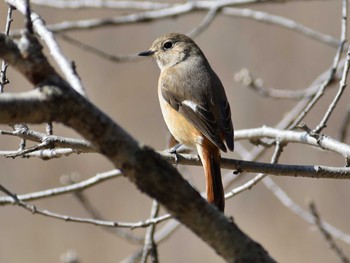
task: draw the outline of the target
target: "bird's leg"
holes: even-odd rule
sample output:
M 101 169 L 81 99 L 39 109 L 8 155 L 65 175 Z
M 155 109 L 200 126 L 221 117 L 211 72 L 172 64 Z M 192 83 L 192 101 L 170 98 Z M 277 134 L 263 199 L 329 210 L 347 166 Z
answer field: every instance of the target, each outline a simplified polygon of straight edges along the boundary
M 176 152 L 181 151 L 182 148 L 186 148 L 185 147 L 183 144 L 179 143 L 177 144 L 171 148 L 167 150 L 169 153 L 174 154 L 175 158 L 175 166 L 179 165 L 178 164 L 178 153 Z
M 177 154 L 177 151 L 180 150 L 180 152 L 182 147 L 183 149 L 184 145 L 180 143 L 179 143 L 177 144 L 171 148 L 167 150 L 169 153 L 173 154 Z

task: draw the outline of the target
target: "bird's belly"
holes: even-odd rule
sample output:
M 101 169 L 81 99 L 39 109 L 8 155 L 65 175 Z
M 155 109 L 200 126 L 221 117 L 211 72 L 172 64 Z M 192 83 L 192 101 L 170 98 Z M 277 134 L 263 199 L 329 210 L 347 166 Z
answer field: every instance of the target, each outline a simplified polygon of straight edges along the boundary
M 203 136 L 201 132 L 197 129 L 182 115 L 177 111 L 170 106 L 164 99 L 160 93 L 159 99 L 162 113 L 166 124 L 170 132 L 179 143 L 192 147 L 197 144 L 201 144 L 203 140 Z

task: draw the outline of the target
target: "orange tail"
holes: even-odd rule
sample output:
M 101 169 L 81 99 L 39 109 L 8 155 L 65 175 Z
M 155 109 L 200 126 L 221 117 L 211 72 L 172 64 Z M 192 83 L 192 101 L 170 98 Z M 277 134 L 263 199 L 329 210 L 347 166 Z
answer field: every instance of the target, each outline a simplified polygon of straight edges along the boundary
M 220 150 L 209 142 L 207 145 L 197 145 L 197 150 L 201 159 L 203 165 L 206 178 L 206 188 L 207 198 L 208 202 L 213 204 L 218 207 L 219 210 L 223 212 L 225 205 L 224 193 L 221 176 L 220 163 L 221 156 L 220 155 Z

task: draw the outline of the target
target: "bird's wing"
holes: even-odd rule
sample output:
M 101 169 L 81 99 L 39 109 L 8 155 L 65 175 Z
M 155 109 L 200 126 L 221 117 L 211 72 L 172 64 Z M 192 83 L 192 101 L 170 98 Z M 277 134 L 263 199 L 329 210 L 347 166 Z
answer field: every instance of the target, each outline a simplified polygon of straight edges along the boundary
M 176 93 L 176 89 L 169 89 L 165 80 L 162 83 L 161 92 L 162 96 L 169 104 L 173 108 L 181 114 L 196 128 L 200 131 L 214 144 L 223 151 L 226 152 L 227 150 L 225 145 L 223 141 L 220 137 L 221 131 L 220 127 L 220 123 L 216 119 L 211 107 L 207 101 L 201 100 L 200 102 L 188 99 L 184 99 Z

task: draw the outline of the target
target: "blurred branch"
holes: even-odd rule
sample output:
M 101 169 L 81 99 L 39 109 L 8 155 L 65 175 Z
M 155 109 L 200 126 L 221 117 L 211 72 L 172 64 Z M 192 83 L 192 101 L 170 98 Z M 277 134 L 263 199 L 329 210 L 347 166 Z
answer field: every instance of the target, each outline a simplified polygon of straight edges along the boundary
M 346 256 L 341 249 L 335 242 L 331 234 L 324 226 L 320 216 L 317 210 L 316 206 L 314 202 L 310 202 L 309 207 L 310 210 L 314 218 L 315 224 L 324 237 L 326 241 L 330 246 L 332 250 L 334 250 L 336 254 L 343 263 L 350 263 L 350 261 Z
M 86 44 L 85 42 L 82 42 L 62 33 L 63 34 L 58 34 L 58 37 L 62 38 L 65 41 L 85 51 L 89 52 L 107 60 L 118 63 L 122 62 L 126 62 L 138 60 L 141 58 L 135 54 L 123 55 L 117 55 L 109 54 L 103 50 L 94 47 Z
M 305 89 L 297 90 L 289 90 L 269 88 L 264 87 L 264 83 L 262 79 L 258 78 L 254 78 L 250 71 L 244 68 L 237 72 L 234 76 L 235 81 L 242 84 L 246 87 L 250 88 L 257 93 L 262 96 L 271 98 L 276 99 L 285 99 L 298 100 L 309 97 L 313 96 L 318 90 L 320 86 L 312 85 Z M 340 77 L 336 74 L 333 83 Z M 340 71 L 338 69 L 337 73 Z
M 109 9 L 113 8 L 118 9 L 129 9 L 144 10 L 148 10 L 166 8 L 173 4 L 167 3 L 159 3 L 143 1 L 119 1 L 97 0 L 48 0 L 50 1 L 44 0 L 31 0 L 32 4 L 42 6 L 50 7 L 54 8 L 71 9 L 95 8 L 104 8 Z
M 256 11 L 251 9 L 233 8 L 227 8 L 222 9 L 221 13 L 224 15 L 252 19 L 256 21 L 278 26 L 294 31 L 303 35 L 307 37 L 334 47 L 338 47 L 339 43 L 338 39 L 332 36 L 323 33 L 318 31 L 296 22 L 296 21 L 283 17 L 275 15 L 260 11 Z
M 187 35 L 193 38 L 197 37 L 199 35 L 210 26 L 210 25 L 214 20 L 216 16 L 218 13 L 218 8 L 216 7 L 214 7 L 210 9 L 207 14 L 198 26 L 193 29 L 189 32 L 188 31 Z
M 142 244 L 143 238 L 134 234 L 129 231 L 125 229 L 115 228 L 106 227 L 102 227 L 105 231 L 111 234 L 116 235 L 119 237 L 124 239 L 134 244 Z M 102 220 L 103 221 L 107 221 L 92 205 L 89 201 L 87 197 L 83 193 L 79 191 L 80 192 L 74 192 L 74 195 L 82 205 L 87 213 L 94 219 Z
M 288 196 L 286 192 L 277 185 L 270 177 L 266 177 L 262 181 L 267 188 L 275 195 L 282 204 L 295 214 L 307 222 L 311 224 L 315 223 L 313 215 L 307 211 L 303 209 Z M 341 231 L 337 228 L 330 224 L 322 220 L 322 223 L 324 227 L 328 232 L 332 233 L 333 236 L 339 239 L 348 244 L 350 244 L 350 235 L 346 233 Z
M 346 110 L 345 116 L 342 122 L 340 129 L 338 139 L 339 137 L 339 141 L 344 142 L 346 140 L 347 136 L 347 131 L 349 127 L 350 121 L 350 107 L 348 107 L 347 112 Z

